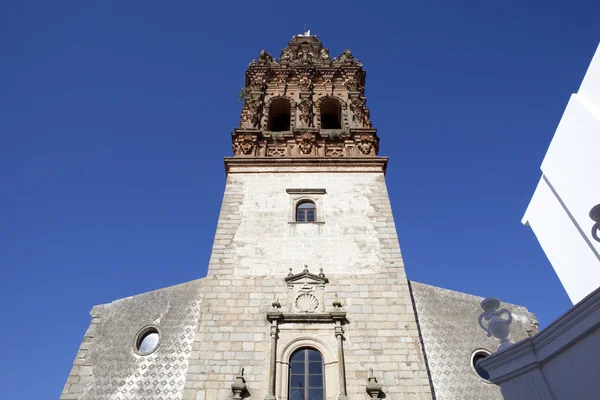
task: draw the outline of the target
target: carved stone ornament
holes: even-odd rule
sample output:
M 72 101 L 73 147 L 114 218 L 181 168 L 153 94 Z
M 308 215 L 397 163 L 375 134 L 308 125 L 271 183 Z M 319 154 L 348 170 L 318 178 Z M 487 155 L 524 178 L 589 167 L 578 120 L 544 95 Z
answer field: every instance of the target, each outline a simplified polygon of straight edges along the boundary
M 352 92 L 358 91 L 359 87 L 359 85 L 357 81 L 354 77 L 348 77 L 344 83 L 348 91 L 354 91 Z
M 295 57 L 291 48 L 287 47 L 288 48 L 283 49 L 280 55 L 280 58 L 281 62 L 286 62 L 291 60 Z
M 278 85 L 287 85 L 288 78 L 290 74 L 288 70 L 284 70 L 282 71 L 277 71 L 275 74 L 274 82 Z
M 312 87 L 312 82 L 310 78 L 305 76 L 299 79 L 298 86 L 301 92 L 310 92 L 310 91 Z
M 280 59 L 281 63 L 293 65 L 324 65 L 329 66 L 331 62 L 328 49 L 323 48 L 323 46 L 316 36 L 312 35 L 297 35 L 292 38 L 287 47 L 282 50 L 280 54 Z
M 316 296 L 315 296 L 310 292 L 301 292 L 296 298 L 294 304 L 295 308 L 299 311 L 308 313 L 315 312 L 319 306 L 319 301 Z
M 350 63 L 354 61 L 354 58 L 350 50 L 347 49 L 340 55 L 339 60 L 346 63 L 350 62 Z
M 298 146 L 303 154 L 310 154 L 314 146 L 316 139 L 316 138 L 315 134 L 308 132 L 306 132 L 300 135 L 300 141 L 298 145 Z
M 253 149 L 254 149 L 254 140 L 253 135 L 249 134 L 244 134 L 246 135 L 243 135 L 241 143 L 240 142 L 239 147 L 243 154 L 247 155 L 251 154 Z
M 381 393 L 382 389 L 382 384 L 379 383 L 373 373 L 372 367 L 369 371 L 368 382 L 366 388 L 367 393 L 368 393 L 371 398 L 375 399 L 379 398 L 379 394 Z
M 246 107 L 247 105 L 248 115 L 247 119 L 248 118 L 252 127 L 258 127 L 258 126 L 260 119 L 260 113 L 262 105 L 261 101 L 257 99 L 255 99 L 247 102 Z
M 294 275 L 291 271 L 285 279 L 289 289 L 288 298 L 288 302 L 291 311 L 297 314 L 316 314 L 324 312 L 324 285 L 328 283 L 328 280 L 322 272 L 319 275 L 311 274 L 305 265 L 304 271 Z
M 334 58 L 333 63 L 335 65 L 355 65 L 361 67 L 362 65 L 359 60 L 355 59 L 350 50 L 346 49 L 338 58 Z
M 246 382 L 243 376 L 244 372 L 244 368 L 242 367 L 241 366 L 239 372 L 231 386 L 232 391 L 234 395 L 232 399 L 242 399 L 244 395 L 247 391 Z
M 270 63 L 273 59 L 273 58 L 269 53 L 264 50 L 261 50 L 261 51 L 258 58 L 258 63 L 261 64 L 266 64 Z
M 298 109 L 300 112 L 300 120 L 304 126 L 309 127 L 313 125 L 312 123 L 313 117 L 313 108 L 312 103 L 310 100 L 306 100 L 304 101 L 298 105 Z
M 247 108 L 243 108 L 241 113 L 240 116 L 240 124 L 239 126 L 243 128 L 250 127 L 249 125 L 250 123 L 250 119 L 251 119 L 249 110 Z
M 480 315 L 478 321 L 480 327 L 486 332 L 488 337 L 494 336 L 501 343 L 496 351 L 501 351 L 512 346 L 512 344 L 509 339 L 510 329 L 510 325 L 512 321 L 512 313 L 506 309 L 500 309 L 500 301 L 496 298 L 486 298 L 479 304 L 484 311 Z M 487 326 L 483 325 L 483 320 L 489 321 Z M 506 318 L 502 317 L 505 314 Z
M 263 91 L 267 88 L 267 79 L 262 75 L 258 75 L 253 77 L 249 86 L 251 92 L 259 93 Z
M 369 115 L 368 111 L 365 106 L 365 101 L 361 98 L 353 98 L 350 104 L 353 115 L 353 121 L 357 127 L 370 127 Z
M 326 156 L 335 157 L 341 157 L 344 155 L 344 151 L 343 147 L 328 147 L 326 150 Z
M 267 151 L 267 156 L 274 157 L 281 157 L 285 156 L 286 151 L 286 147 L 269 147 Z
M 357 146 L 361 152 L 362 153 L 366 155 L 372 154 L 371 153 L 372 149 L 375 142 L 374 138 L 370 135 L 364 134 L 360 136 L 360 140 Z

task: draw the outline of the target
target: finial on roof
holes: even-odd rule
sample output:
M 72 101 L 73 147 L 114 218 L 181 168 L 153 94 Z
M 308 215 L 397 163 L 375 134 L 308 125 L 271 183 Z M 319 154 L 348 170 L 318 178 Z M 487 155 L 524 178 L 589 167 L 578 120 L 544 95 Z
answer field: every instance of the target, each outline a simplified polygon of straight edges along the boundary
M 305 30 L 303 34 L 299 34 L 298 36 L 305 37 L 311 36 L 310 32 L 310 28 L 309 30 Z
M 480 302 L 480 305 L 484 312 L 480 314 L 478 321 L 481 328 L 486 332 L 488 337 L 493 336 L 499 340 L 500 344 L 497 351 L 501 351 L 513 345 L 508 338 L 510 333 L 510 325 L 512 321 L 512 313 L 506 309 L 500 309 L 500 300 L 496 298 L 487 298 Z M 484 320 L 489 321 L 487 326 L 484 326 L 482 322 Z M 505 314 L 506 318 L 501 317 Z

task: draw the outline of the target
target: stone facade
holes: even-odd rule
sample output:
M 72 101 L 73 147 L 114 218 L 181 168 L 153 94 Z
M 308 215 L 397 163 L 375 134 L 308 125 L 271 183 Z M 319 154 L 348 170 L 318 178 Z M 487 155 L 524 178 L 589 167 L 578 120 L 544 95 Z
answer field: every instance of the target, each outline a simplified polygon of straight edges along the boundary
M 468 334 L 461 336 L 461 351 L 435 343 L 444 338 L 447 316 L 436 307 L 443 302 L 445 311 L 457 305 L 461 324 L 476 327 L 478 299 L 416 284 L 407 282 L 385 180 L 386 157 L 377 156 L 379 141 L 365 105 L 363 66 L 347 51 L 332 61 L 316 36 L 295 36 L 277 61 L 264 51 L 248 68 L 240 128 L 232 134 L 234 156 L 225 159 L 227 181 L 207 275 L 204 279 L 94 307 L 92 321 L 60 399 L 169 399 L 200 400 L 249 399 L 288 400 L 290 358 L 295 350 L 309 347 L 318 351 L 323 359 L 325 400 L 380 398 L 422 400 L 439 399 L 464 399 L 455 388 L 475 385 L 480 398 L 495 398 L 498 391 L 479 379 L 461 352 L 483 345 L 491 346 L 483 331 L 468 328 Z M 146 326 L 155 326 L 162 339 L 157 350 L 146 356 L 136 352 L 136 334 Z M 314 205 L 314 218 L 308 222 L 296 221 L 296 208 L 305 201 Z M 441 377 L 437 357 L 448 358 L 456 366 L 452 382 Z M 529 328 L 535 317 L 526 313 L 517 323 Z
M 202 314 L 196 341 L 200 356 L 190 361 L 185 399 L 221 399 L 231 395 L 230 384 L 234 372 L 242 365 L 245 369 L 247 386 L 252 398 L 266 398 L 268 394 L 269 359 L 274 347 L 270 338 L 271 325 L 267 317 L 274 301 L 280 302 L 280 313 L 299 313 L 294 303 L 297 293 L 285 277 L 302 272 L 305 264 L 315 274 L 322 270 L 327 279 L 318 298 L 318 313 L 333 312 L 336 295 L 347 317 L 342 326 L 347 396 L 352 399 L 364 397 L 369 367 L 375 370 L 388 396 L 399 395 L 415 399 L 431 398 L 429 384 L 384 177 L 385 159 L 364 168 L 362 172 L 348 173 L 341 164 L 328 165 L 326 160 L 310 159 L 322 168 L 320 173 L 310 172 L 314 166 L 277 165 L 277 170 L 245 173 L 244 169 L 267 168 L 272 164 L 271 159 L 238 165 L 235 159 L 228 159 L 229 173 L 203 295 Z M 340 393 L 338 343 L 335 320 L 331 319 L 315 322 L 309 319 L 282 323 L 277 328 L 276 397 L 287 400 L 286 351 L 298 341 L 318 348 L 330 363 L 327 369 L 327 399 L 337 399 Z M 313 199 L 322 208 L 323 218 L 315 224 L 301 224 L 293 221 L 294 201 L 305 198 Z
M 195 337 L 201 309 L 203 279 L 115 301 L 109 304 L 96 306 L 91 310 L 92 321 L 87 331 L 60 399 L 73 399 L 88 400 L 107 399 L 115 400 L 136 399 L 150 400 L 155 399 L 172 400 L 181 399 L 189 363 L 193 352 L 192 344 Z M 161 342 L 157 351 L 146 356 L 137 355 L 133 350 L 134 337 L 139 330 L 148 325 L 158 326 L 161 334 Z
M 215 245 L 209 268 L 209 274 L 258 275 L 274 275 L 287 273 L 289 267 L 301 268 L 306 263 L 311 269 L 322 268 L 329 274 L 366 274 L 377 273 L 387 266 L 401 266 L 402 261 L 398 248 L 395 228 L 382 170 L 377 173 L 353 173 L 325 172 L 316 174 L 307 172 L 247 173 L 233 173 L 228 176 L 219 224 L 217 228 Z M 324 218 L 315 224 L 294 223 L 295 204 L 305 198 L 315 201 Z M 322 194 L 307 193 L 295 196 L 286 191 L 292 189 L 316 189 L 323 188 L 326 192 Z
M 475 351 L 482 350 L 488 353 L 494 352 L 498 346 L 498 341 L 485 335 L 475 320 L 482 310 L 479 305 L 483 298 L 410 281 L 410 284 L 418 322 L 431 379 L 437 400 L 469 400 L 492 399 L 503 400 L 502 394 L 497 386 L 480 378 L 473 370 L 471 358 Z M 512 340 L 520 340 L 537 333 L 537 322 L 535 316 L 523 307 L 504 303 L 502 307 L 511 311 L 513 318 L 511 329 Z

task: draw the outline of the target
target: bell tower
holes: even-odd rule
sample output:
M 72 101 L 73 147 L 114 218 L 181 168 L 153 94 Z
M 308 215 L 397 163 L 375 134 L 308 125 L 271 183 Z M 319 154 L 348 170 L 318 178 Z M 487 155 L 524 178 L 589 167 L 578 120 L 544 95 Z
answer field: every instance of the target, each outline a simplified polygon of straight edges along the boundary
M 207 276 L 204 283 L 201 314 L 211 318 L 200 319 L 194 345 L 202 356 L 190 359 L 190 370 L 214 371 L 202 386 L 194 386 L 195 376 L 188 377 L 186 388 L 193 395 L 208 399 L 225 398 L 231 365 L 242 366 L 250 398 L 340 400 L 364 398 L 368 383 L 380 380 L 388 397 L 431 398 L 430 386 L 385 181 L 386 157 L 379 156 L 379 138 L 371 122 L 365 96 L 365 70 L 348 49 L 333 59 L 317 37 L 306 34 L 294 36 L 277 59 L 264 50 L 247 67 L 240 124 L 232 133 L 233 156 L 225 157 L 227 181 Z
M 366 74 L 360 62 L 347 49 L 338 57 L 330 58 L 329 52 L 316 36 L 300 35 L 293 37 L 287 46 L 281 52 L 278 60 L 264 50 L 249 65 L 245 75 L 245 87 L 241 94 L 244 100 L 240 125 L 233 133 L 233 152 L 236 157 L 352 157 L 377 156 L 379 141 L 376 131 L 372 127 L 364 93 Z

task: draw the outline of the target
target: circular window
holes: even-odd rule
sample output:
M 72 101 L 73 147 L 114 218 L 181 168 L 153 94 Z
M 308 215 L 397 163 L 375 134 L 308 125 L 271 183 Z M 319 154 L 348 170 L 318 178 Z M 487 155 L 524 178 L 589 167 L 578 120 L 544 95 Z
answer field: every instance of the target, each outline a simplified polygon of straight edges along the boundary
M 142 355 L 147 355 L 155 351 L 159 346 L 161 341 L 161 337 L 160 332 L 157 327 L 153 326 L 149 326 L 141 329 L 136 335 L 134 341 L 134 349 L 137 354 Z
M 471 357 L 471 364 L 476 374 L 482 379 L 489 382 L 489 373 L 482 368 L 482 367 L 477 365 L 477 362 L 487 357 L 491 353 L 486 350 L 481 349 L 474 352 Z

